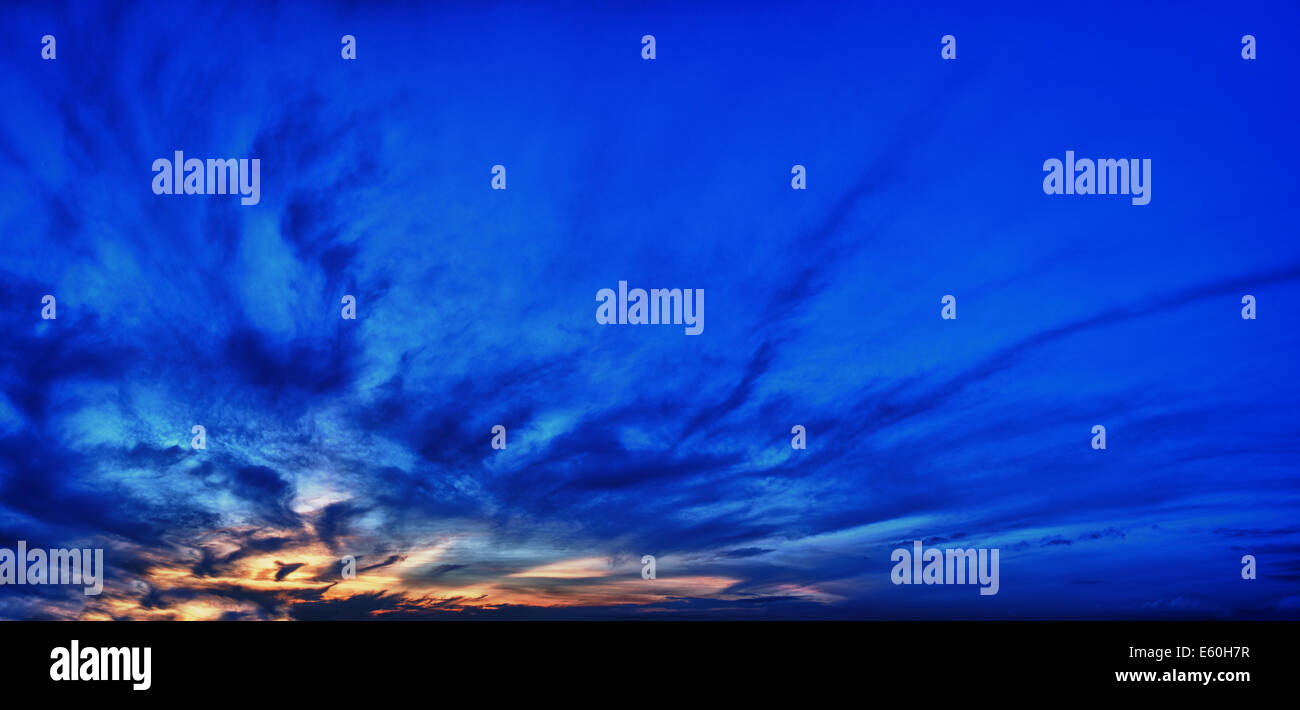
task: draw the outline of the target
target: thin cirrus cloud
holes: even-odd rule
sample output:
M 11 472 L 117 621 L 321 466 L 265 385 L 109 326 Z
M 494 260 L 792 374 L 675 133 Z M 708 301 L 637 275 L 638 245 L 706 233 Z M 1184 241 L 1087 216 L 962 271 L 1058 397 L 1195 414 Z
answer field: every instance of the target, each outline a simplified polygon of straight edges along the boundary
M 1193 184 L 1185 114 L 1237 120 L 1211 96 L 1138 84 L 1113 57 L 1064 78 L 967 41 L 953 66 L 937 66 L 939 32 L 859 35 L 853 27 L 917 27 L 915 18 L 865 16 L 866 8 L 768 9 L 700 17 L 603 8 L 577 27 L 562 11 L 520 6 L 516 20 L 487 22 L 446 10 L 275 7 L 239 14 L 198 6 L 123 9 L 106 4 L 71 13 L 24 7 L 14 13 L 15 36 L 37 38 L 56 25 L 60 57 L 44 64 L 27 48 L 6 50 L 2 87 L 14 100 L 0 122 L 1 221 L 8 236 L 0 256 L 0 545 L 104 546 L 109 567 L 101 597 L 53 587 L 0 590 L 3 618 L 1050 618 L 1296 616 L 1296 335 L 1285 319 L 1299 306 L 1300 250 L 1285 235 L 1285 196 L 1271 187 L 1298 151 L 1294 138 L 1264 141 L 1295 94 L 1269 93 L 1248 131 L 1225 131 L 1200 156 L 1202 174 L 1236 154 L 1254 183 Z M 1153 203 L 1054 201 L 1040 193 L 1040 162 L 1067 149 L 1154 156 Z M 889 585 L 889 551 L 917 541 L 1003 550 L 1000 594 Z M 261 158 L 262 203 L 241 208 L 237 198 L 156 196 L 149 190 L 151 160 L 179 149 L 192 156 Z M 593 294 L 624 279 L 633 287 L 705 288 L 706 328 L 598 326 Z M 1102 106 L 1044 116 L 1097 87 L 1167 124 L 1114 131 Z M 972 38 L 1032 27 L 956 8 Z M 1262 60 L 1238 91 L 1271 92 L 1280 70 Z M 659 26 L 659 59 L 643 62 L 637 42 L 646 25 Z M 358 36 L 358 61 L 342 62 L 335 42 L 345 32 Z M 1208 48 L 1168 71 L 1193 74 L 1214 60 Z M 809 190 L 788 189 L 792 164 L 809 165 Z M 40 296 L 58 295 L 58 320 L 39 321 Z M 1240 580 L 1241 555 L 1260 558 L 1260 580 Z M 1238 318 L 1241 294 L 1260 299 L 1258 321 Z M 939 320 L 940 297 L 958 295 L 959 320 Z M 495 163 L 509 167 L 508 191 L 488 188 Z M 1106 424 L 1109 449 L 1091 451 L 1089 429 Z M 338 317 L 343 294 L 357 296 L 358 320 Z M 789 448 L 792 425 L 807 426 L 808 450 Z M 190 450 L 191 425 L 206 426 L 208 449 Z M 505 452 L 488 446 L 494 424 L 509 428 Z M 657 556 L 657 580 L 641 579 L 641 555 Z M 339 559 L 356 557 L 357 578 L 342 579 Z M 1178 32 L 1211 20 L 1180 17 Z

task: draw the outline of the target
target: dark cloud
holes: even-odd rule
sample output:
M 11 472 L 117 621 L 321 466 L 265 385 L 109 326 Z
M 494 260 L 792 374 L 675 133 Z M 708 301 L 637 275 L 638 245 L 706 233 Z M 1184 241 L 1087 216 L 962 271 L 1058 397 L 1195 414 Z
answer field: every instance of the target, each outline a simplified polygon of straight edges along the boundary
M 431 19 L 400 6 L 373 10 L 365 62 L 337 61 L 332 38 L 349 9 L 277 7 L 237 17 L 202 5 L 139 7 L 101 2 L 63 23 L 57 63 L 3 57 L 11 108 L 0 121 L 0 228 L 0 540 L 103 545 L 110 553 L 110 587 L 99 601 L 52 589 L 7 590 L 2 615 L 48 618 L 89 613 L 170 617 L 212 608 L 228 619 L 859 618 L 1295 615 L 1286 586 L 1300 578 L 1295 502 L 1297 337 L 1284 315 L 1300 307 L 1300 254 L 1285 237 L 1291 209 L 1240 189 L 1285 182 L 1286 173 L 1222 184 L 1210 195 L 1178 180 L 1189 96 L 1116 84 L 1127 66 L 1061 78 L 973 57 L 962 74 L 907 71 L 845 89 L 843 79 L 879 56 L 910 57 L 906 35 L 845 54 L 835 73 L 754 46 L 788 46 L 789 25 L 777 14 L 729 36 L 702 25 L 678 38 L 697 53 L 692 65 L 603 62 L 587 42 L 561 42 L 539 61 L 533 28 L 436 15 L 448 30 L 435 50 L 407 30 Z M 1121 213 L 1038 199 L 1036 167 L 1069 136 L 1103 145 L 1095 113 L 1016 103 L 1047 85 L 1078 96 L 1103 92 L 1145 116 L 1178 106 L 1169 135 L 1143 138 L 1160 161 L 1156 206 Z M 996 600 L 888 586 L 889 550 L 912 542 L 1002 549 L 1006 584 Z M 707 290 L 705 334 L 595 325 L 592 294 L 619 281 Z M 151 194 L 149 164 L 179 148 L 189 155 L 261 159 L 262 202 Z M 804 17 L 828 55 L 860 43 L 861 9 L 832 7 Z M 621 603 L 641 554 L 660 557 L 658 602 Z M 1255 126 L 1222 134 L 1229 154 L 1285 156 L 1288 149 Z M 520 573 L 573 560 L 611 559 L 611 574 L 546 577 Z M 66 7 L 20 12 L 15 35 L 38 36 Z M 1259 595 L 1244 599 L 1237 574 L 1242 553 L 1260 557 Z M 350 554 L 364 583 L 393 579 L 392 590 L 355 592 L 337 561 Z M 501 51 L 469 72 L 445 70 L 446 56 L 479 56 L 484 45 Z M 809 164 L 810 190 L 788 191 L 785 173 L 795 161 Z M 1234 312 L 1243 293 L 1261 296 L 1261 319 L 1245 323 Z M 568 18 L 539 10 L 546 36 L 572 37 Z M 1114 443 L 1103 453 L 1088 448 L 1088 428 L 1104 420 Z M 583 20 L 600 32 L 623 23 L 620 9 L 602 10 Z M 938 297 L 960 292 L 961 320 L 939 320 Z M 196 52 L 195 31 L 249 51 Z M 487 168 L 507 163 L 511 189 L 489 190 Z M 38 319 L 43 294 L 58 294 L 59 319 Z M 488 448 L 493 425 L 508 426 L 508 450 Z M 357 321 L 338 317 L 344 293 L 358 298 Z M 789 448 L 793 424 L 807 426 L 808 449 Z M 189 447 L 192 425 L 207 427 L 207 449 Z M 1222 229 L 1224 213 L 1250 215 L 1237 231 Z

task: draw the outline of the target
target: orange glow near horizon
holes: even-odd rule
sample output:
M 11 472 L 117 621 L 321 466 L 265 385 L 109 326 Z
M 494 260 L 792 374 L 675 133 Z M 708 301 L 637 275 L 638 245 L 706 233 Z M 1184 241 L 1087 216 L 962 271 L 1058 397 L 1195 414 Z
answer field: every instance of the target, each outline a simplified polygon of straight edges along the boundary
M 727 576 L 687 575 L 647 580 L 640 578 L 640 566 L 633 561 L 616 564 L 605 557 L 572 557 L 474 581 L 430 575 L 427 570 L 448 558 L 449 542 L 443 541 L 418 549 L 404 551 L 396 561 L 368 559 L 372 569 L 358 561 L 357 577 L 341 580 L 338 555 L 321 542 L 309 542 L 271 552 L 234 556 L 242 548 L 231 541 L 230 530 L 207 535 L 200 544 L 170 559 L 160 558 L 139 577 L 149 588 L 106 587 L 103 596 L 87 599 L 83 610 L 65 609 L 69 617 L 86 619 L 213 620 L 233 616 L 292 620 L 295 604 L 341 602 L 360 597 L 384 595 L 390 601 L 386 608 L 358 612 L 359 616 L 379 617 L 399 612 L 487 610 L 513 606 L 556 608 L 629 605 L 659 608 L 672 597 L 707 597 L 721 600 L 740 598 L 725 594 L 738 580 Z M 218 560 L 211 575 L 196 574 L 188 555 L 196 560 L 205 552 Z M 236 531 L 246 544 L 249 537 L 245 531 Z

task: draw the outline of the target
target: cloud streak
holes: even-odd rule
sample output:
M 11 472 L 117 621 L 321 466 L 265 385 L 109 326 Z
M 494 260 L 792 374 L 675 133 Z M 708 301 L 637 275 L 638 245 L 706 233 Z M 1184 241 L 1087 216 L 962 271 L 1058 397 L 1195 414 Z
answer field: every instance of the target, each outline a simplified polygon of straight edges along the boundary
M 1024 97 L 1106 91 L 1150 116 L 1227 115 L 1216 98 L 1117 83 L 1127 66 L 1103 59 L 1091 74 L 1051 78 L 997 55 L 973 56 L 960 74 L 920 62 L 906 32 L 864 42 L 852 27 L 909 27 L 909 17 L 851 7 L 747 13 L 744 32 L 724 32 L 720 17 L 689 28 L 660 17 L 661 60 L 641 62 L 626 10 L 596 9 L 577 27 L 563 10 L 520 6 L 517 25 L 439 9 L 278 6 L 237 14 L 186 3 L 173 7 L 20 8 L 15 32 L 34 37 L 57 25 L 59 59 L 6 53 L 3 86 L 15 102 L 0 124 L 0 226 L 0 545 L 104 546 L 109 567 L 100 598 L 57 588 L 0 588 L 0 617 L 120 619 L 1053 618 L 1296 617 L 1297 532 L 1297 333 L 1286 315 L 1300 309 L 1300 250 L 1289 237 L 1289 205 L 1233 184 L 1210 196 L 1183 181 L 1185 134 L 1135 131 L 1136 146 L 1157 160 L 1155 200 L 1144 214 L 1037 200 L 1038 163 L 1064 146 L 1121 142 L 1092 107 L 1051 123 Z M 918 539 L 934 545 L 1000 547 L 1005 580 L 996 598 L 888 584 L 889 551 Z M 598 326 L 593 293 L 619 281 L 708 290 L 707 334 Z M 151 194 L 149 164 L 172 151 L 262 159 L 262 203 Z M 1269 114 L 1221 140 L 1251 162 L 1258 184 L 1273 184 L 1298 149 Z M 1217 210 L 1250 198 L 1253 241 L 1243 248 Z M 359 37 L 359 60 L 343 63 L 333 42 L 341 27 Z M 1016 20 L 968 16 L 970 31 L 1005 34 Z M 809 165 L 809 190 L 787 189 L 791 164 Z M 1237 317 L 1242 293 L 1260 298 L 1258 321 Z M 959 320 L 939 319 L 939 298 L 958 295 Z M 1260 579 L 1240 580 L 1242 554 L 1260 558 Z M 508 165 L 509 190 L 491 191 L 489 168 Z M 1105 423 L 1112 445 L 1094 453 L 1088 431 Z M 58 296 L 58 320 L 39 319 L 45 293 Z M 358 319 L 338 317 L 343 294 L 357 297 Z M 808 449 L 790 449 L 792 425 L 807 427 Z M 508 427 L 507 450 L 488 446 L 495 424 Z M 643 554 L 656 555 L 658 579 L 641 579 Z M 207 449 L 190 448 L 192 425 L 206 427 Z M 340 559 L 351 555 L 358 575 L 344 579 Z M 235 51 L 211 49 L 203 37 L 222 37 Z

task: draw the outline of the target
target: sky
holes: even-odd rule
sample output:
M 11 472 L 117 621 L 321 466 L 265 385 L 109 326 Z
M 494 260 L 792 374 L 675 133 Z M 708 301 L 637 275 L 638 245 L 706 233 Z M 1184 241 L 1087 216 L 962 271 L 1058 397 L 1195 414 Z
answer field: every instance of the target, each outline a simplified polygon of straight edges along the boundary
M 0 619 L 1300 619 L 1300 243 L 1295 236 L 1299 49 L 1285 30 L 1300 18 L 1294 3 L 1090 3 L 1076 8 L 958 3 L 147 3 L 6 4 L 0 26 L 0 546 L 104 548 L 104 593 L 59 586 L 0 586 Z M 180 150 L 190 157 L 260 159 L 260 203 L 244 207 L 236 196 L 153 194 L 153 161 Z M 1000 550 L 1000 592 L 982 596 L 973 585 L 893 585 L 891 551 L 923 545 Z M 1151 159 L 1151 200 L 1043 193 L 1044 160 L 1078 157 Z M 627 287 L 704 289 L 704 329 L 597 323 L 597 292 Z M 1241 59 L 1241 35 L 1256 36 L 1258 59 Z M 56 36 L 57 58 L 41 59 L 42 35 Z M 57 297 L 57 319 L 41 318 L 43 295 Z M 341 36 L 355 36 L 357 59 L 341 58 Z M 939 56 L 944 34 L 956 37 L 956 60 Z M 791 189 L 793 165 L 806 167 L 806 190 Z M 943 296 L 956 296 L 957 319 L 941 318 Z M 642 579 L 642 556 L 656 556 L 656 579 Z M 506 167 L 506 190 L 492 189 L 493 165 Z M 193 425 L 206 427 L 206 449 L 191 448 Z M 791 447 L 793 426 L 806 427 L 807 449 Z M 1257 318 L 1240 317 L 1245 294 L 1256 297 Z M 1256 557 L 1257 578 L 1243 580 L 1243 555 Z M 356 319 L 341 318 L 343 296 L 356 297 Z M 506 449 L 491 448 L 493 426 L 506 427 Z M 1106 427 L 1106 449 L 1092 448 L 1094 425 Z M 655 35 L 655 59 L 642 59 L 645 34 Z

